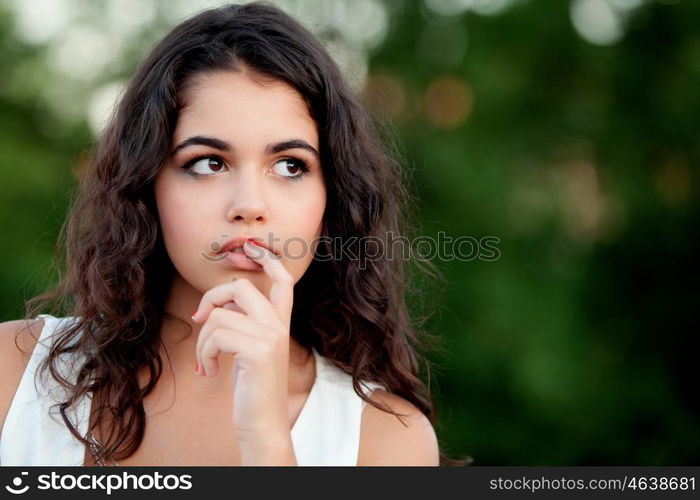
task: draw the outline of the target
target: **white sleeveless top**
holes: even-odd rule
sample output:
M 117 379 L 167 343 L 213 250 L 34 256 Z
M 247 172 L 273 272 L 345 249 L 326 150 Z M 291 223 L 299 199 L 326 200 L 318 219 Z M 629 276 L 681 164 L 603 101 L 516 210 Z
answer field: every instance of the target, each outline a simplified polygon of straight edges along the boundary
M 50 375 L 38 378 L 35 386 L 35 374 L 41 361 L 48 355 L 52 335 L 57 328 L 73 318 L 58 318 L 48 315 L 40 315 L 44 320 L 44 327 L 17 389 L 0 433 L 0 466 L 83 466 L 85 446 L 73 436 L 65 425 L 57 408 L 49 409 L 54 404 L 61 401 L 62 388 Z M 352 466 L 357 464 L 362 412 L 366 404 L 353 390 L 351 376 L 343 372 L 312 348 L 315 359 L 316 377 L 313 386 L 291 431 L 291 437 L 298 465 L 311 466 Z M 68 414 L 82 436 L 86 435 L 89 422 L 91 396 L 86 396 Z M 72 382 L 76 380 L 78 367 L 83 363 L 67 363 L 64 358 L 59 365 L 62 374 Z M 365 394 L 384 386 L 371 382 L 363 382 Z

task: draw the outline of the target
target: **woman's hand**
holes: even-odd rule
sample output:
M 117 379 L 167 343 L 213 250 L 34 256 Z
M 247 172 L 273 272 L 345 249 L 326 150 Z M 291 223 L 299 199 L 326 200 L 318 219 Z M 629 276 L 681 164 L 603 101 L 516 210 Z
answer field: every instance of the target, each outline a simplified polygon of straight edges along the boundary
M 268 300 L 248 279 L 240 279 L 214 287 L 203 295 L 198 310 L 192 317 L 195 322 L 202 323 L 195 352 L 203 376 L 215 376 L 219 370 L 218 356 L 225 353 L 233 354 L 233 422 L 241 451 L 242 463 L 282 465 L 274 462 L 296 463 L 291 445 L 288 411 L 289 332 L 293 298 L 293 279 L 276 255 L 264 248 L 246 241 L 243 248 L 249 257 L 260 264 L 272 281 Z M 243 313 L 225 308 L 233 302 Z

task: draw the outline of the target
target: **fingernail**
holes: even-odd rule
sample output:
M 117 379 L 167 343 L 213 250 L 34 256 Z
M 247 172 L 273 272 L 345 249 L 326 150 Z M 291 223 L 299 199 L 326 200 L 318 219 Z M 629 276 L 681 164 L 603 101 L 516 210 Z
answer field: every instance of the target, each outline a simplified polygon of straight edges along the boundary
M 200 368 L 199 363 L 196 363 L 195 372 L 199 374 L 200 372 Z
M 193 320 L 196 315 L 198 311 L 198 309 L 194 309 L 196 310 L 192 313 L 191 318 L 192 316 Z
M 264 246 L 262 243 L 249 239 L 248 242 L 257 247 L 261 248 L 272 257 L 277 257 L 278 259 L 278 254 L 273 250 Z

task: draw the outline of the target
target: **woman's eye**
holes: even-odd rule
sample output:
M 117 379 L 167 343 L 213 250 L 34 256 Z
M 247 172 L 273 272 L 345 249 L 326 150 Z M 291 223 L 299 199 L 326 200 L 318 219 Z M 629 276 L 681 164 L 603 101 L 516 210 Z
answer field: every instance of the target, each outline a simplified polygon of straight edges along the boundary
M 185 167 L 195 174 L 204 175 L 211 175 L 212 172 L 215 173 L 222 171 L 225 167 L 224 162 L 216 157 L 205 157 L 196 159 L 188 163 Z
M 286 158 L 276 162 L 273 167 L 274 172 L 281 176 L 289 178 L 298 178 L 303 176 L 309 169 L 303 161 L 290 158 Z

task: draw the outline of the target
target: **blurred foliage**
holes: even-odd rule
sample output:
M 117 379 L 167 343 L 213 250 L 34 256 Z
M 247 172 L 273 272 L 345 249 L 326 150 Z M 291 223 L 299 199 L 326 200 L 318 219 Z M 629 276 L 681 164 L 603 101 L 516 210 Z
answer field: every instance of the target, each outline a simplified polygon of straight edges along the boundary
M 448 282 L 430 327 L 444 339 L 446 354 L 433 353 L 440 438 L 453 455 L 471 455 L 477 465 L 697 465 L 700 454 L 700 399 L 698 395 L 698 274 L 695 260 L 700 255 L 698 177 L 700 158 L 700 57 L 700 2 L 642 2 L 625 19 L 623 36 L 613 44 L 595 46 L 577 33 L 571 18 L 572 3 L 561 0 L 521 0 L 493 15 L 436 13 L 418 1 L 385 0 L 389 23 L 385 40 L 369 51 L 369 78 L 361 96 L 379 119 L 395 124 L 399 149 L 413 170 L 422 234 L 500 238 L 498 260 L 436 261 Z M 25 89 L 41 84 L 44 47 L 21 42 L 14 36 L 12 11 L 0 8 L 0 72 L 21 77 L 0 79 L 0 183 L 0 226 L 5 236 L 0 251 L 0 298 L 2 321 L 20 317 L 23 301 L 57 277 L 51 266 L 53 245 L 75 186 L 73 169 L 93 141 L 87 122 L 68 123 L 55 117 L 46 102 Z M 136 43 L 119 70 L 124 77 L 164 28 Z

